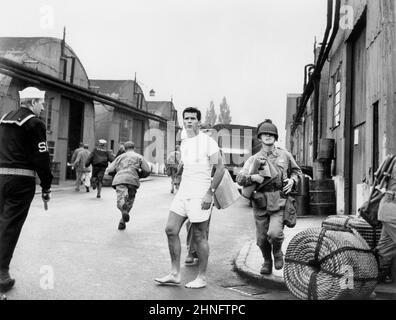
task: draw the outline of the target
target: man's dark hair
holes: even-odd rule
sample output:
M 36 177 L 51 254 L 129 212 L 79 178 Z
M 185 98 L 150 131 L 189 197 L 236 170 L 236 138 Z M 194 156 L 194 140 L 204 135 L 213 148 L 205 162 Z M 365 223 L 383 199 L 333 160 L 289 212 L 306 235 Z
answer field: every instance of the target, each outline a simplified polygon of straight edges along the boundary
M 191 107 L 184 109 L 184 110 L 182 114 L 183 116 L 183 120 L 184 118 L 185 113 L 195 113 L 197 114 L 197 118 L 199 122 L 201 119 L 201 114 L 200 110 L 199 110 L 196 108 Z

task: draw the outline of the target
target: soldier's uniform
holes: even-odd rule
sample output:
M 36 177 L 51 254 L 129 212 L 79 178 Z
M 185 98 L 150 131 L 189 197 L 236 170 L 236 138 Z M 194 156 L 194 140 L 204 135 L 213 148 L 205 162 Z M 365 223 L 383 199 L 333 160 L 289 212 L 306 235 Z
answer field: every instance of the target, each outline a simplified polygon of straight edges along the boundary
M 114 157 L 111 151 L 107 150 L 106 147 L 107 141 L 100 138 L 99 144 L 91 153 L 88 158 L 85 164 L 85 167 L 92 165 L 92 171 L 91 184 L 94 190 L 97 188 L 97 198 L 101 198 L 101 189 L 103 184 L 103 180 L 106 169 L 108 166 L 108 164 L 114 161 Z
M 256 227 L 256 233 L 257 245 L 261 249 L 264 259 L 264 264 L 261 270 L 263 274 L 270 273 L 272 268 L 272 261 L 271 250 L 275 259 L 275 268 L 280 270 L 283 266 L 283 254 L 281 249 L 284 238 L 283 230 L 284 228 L 283 219 L 283 215 L 286 203 L 286 198 L 282 191 L 284 185 L 283 181 L 289 178 L 293 180 L 295 185 L 298 183 L 298 175 L 301 174 L 301 170 L 291 154 L 288 151 L 274 146 L 273 150 L 268 153 L 262 150 L 248 159 L 236 179 L 238 184 L 244 187 L 249 187 L 255 184 L 251 179 L 252 174 L 251 169 L 256 161 L 260 161 L 263 165 L 257 174 L 260 174 L 268 179 L 269 183 L 260 189 L 255 191 L 252 196 L 252 200 L 253 210 Z
M 41 182 L 40 184 L 43 191 L 49 194 L 52 180 L 53 177 L 50 170 L 50 159 L 46 139 L 46 131 L 45 124 L 28 108 L 22 107 L 17 110 L 10 112 L 2 117 L 0 121 L 0 275 L 1 285 L 8 288 L 10 280 L 8 273 L 10 263 L 22 228 L 28 213 L 31 202 L 34 196 L 36 187 L 35 174 L 37 173 Z

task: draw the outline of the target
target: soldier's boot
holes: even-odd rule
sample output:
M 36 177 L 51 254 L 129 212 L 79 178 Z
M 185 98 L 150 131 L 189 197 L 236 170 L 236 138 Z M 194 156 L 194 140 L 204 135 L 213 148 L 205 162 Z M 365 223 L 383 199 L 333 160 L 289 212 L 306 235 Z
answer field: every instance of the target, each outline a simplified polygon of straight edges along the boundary
M 265 275 L 270 274 L 272 273 L 272 269 L 273 263 L 271 253 L 271 244 L 267 241 L 265 241 L 262 247 L 260 247 L 264 259 L 264 263 L 262 265 L 260 270 L 260 274 Z
M 91 179 L 91 185 L 94 191 L 97 187 L 97 183 L 96 179 Z
M 15 280 L 10 277 L 8 270 L 0 270 L 0 292 L 4 293 L 9 291 L 10 290 L 11 290 L 15 283 Z
M 97 198 L 101 198 L 101 195 L 102 183 L 99 182 L 97 185 Z
M 282 242 L 275 242 L 274 241 L 273 246 L 274 265 L 274 266 L 276 270 L 278 270 L 282 269 L 284 265 L 284 261 L 282 249 Z
M 126 225 L 124 221 L 123 220 L 122 218 L 119 222 L 118 229 L 119 230 L 124 230 L 126 229 Z
M 377 255 L 376 255 L 379 268 L 378 281 L 380 283 L 389 284 L 393 283 L 392 272 L 392 263 L 393 262 L 384 260 L 376 251 Z

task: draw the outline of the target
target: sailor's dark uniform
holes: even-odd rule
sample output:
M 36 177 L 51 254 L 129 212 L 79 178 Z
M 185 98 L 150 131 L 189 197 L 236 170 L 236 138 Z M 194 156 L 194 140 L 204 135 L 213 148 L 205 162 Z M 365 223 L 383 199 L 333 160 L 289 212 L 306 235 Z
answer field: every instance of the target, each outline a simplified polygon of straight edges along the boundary
M 49 191 L 53 177 L 50 168 L 50 159 L 47 145 L 45 124 L 28 108 L 22 107 L 17 110 L 11 112 L 1 117 L 0 122 L 0 271 L 7 271 L 22 228 L 28 213 L 30 205 L 34 197 L 36 185 L 35 180 L 36 172 L 40 179 L 40 184 L 43 191 Z

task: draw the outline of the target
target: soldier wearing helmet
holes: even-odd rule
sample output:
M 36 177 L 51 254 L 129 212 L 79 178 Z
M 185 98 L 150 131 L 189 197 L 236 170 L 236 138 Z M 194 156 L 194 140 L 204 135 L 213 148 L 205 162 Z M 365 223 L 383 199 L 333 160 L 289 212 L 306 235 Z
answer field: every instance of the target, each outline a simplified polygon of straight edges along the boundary
M 240 172 L 237 177 L 237 183 L 244 187 L 248 187 L 255 186 L 255 190 L 251 197 L 256 228 L 257 245 L 261 250 L 264 260 L 263 264 L 260 271 L 261 274 L 272 274 L 273 257 L 275 269 L 279 270 L 283 268 L 284 263 L 283 259 L 282 244 L 284 239 L 283 230 L 284 226 L 283 221 L 283 215 L 286 204 L 286 197 L 292 190 L 293 186 L 297 183 L 299 174 L 301 174 L 301 170 L 291 154 L 286 150 L 276 147 L 275 144 L 279 137 L 277 127 L 273 124 L 271 120 L 266 120 L 257 126 L 257 137 L 262 144 L 262 150 L 249 158 Z
M 143 156 L 135 152 L 135 147 L 133 141 L 128 141 L 124 143 L 125 152 L 118 156 L 109 166 L 106 170 L 106 173 L 114 176 L 112 186 L 115 190 L 117 195 L 117 206 L 121 213 L 121 218 L 118 225 L 118 230 L 124 230 L 130 219 L 130 213 L 138 190 L 140 186 L 139 178 L 145 178 L 150 175 L 151 170 L 149 165 L 145 160 Z
M 91 153 L 86 161 L 85 166 L 87 169 L 92 164 L 92 170 L 91 185 L 94 190 L 97 188 L 97 198 L 101 198 L 101 190 L 103 183 L 103 178 L 108 164 L 114 161 L 114 156 L 111 151 L 106 149 L 107 141 L 103 139 L 98 140 L 98 145 Z
M 36 185 L 35 177 L 36 173 L 40 179 L 40 185 L 42 189 L 42 197 L 45 202 L 50 200 L 50 190 L 53 177 L 50 168 L 50 158 L 47 145 L 45 124 L 39 119 L 39 115 L 43 111 L 45 92 L 33 87 L 29 87 L 19 92 L 21 107 L 0 117 L 0 292 L 6 292 L 14 286 L 15 280 L 10 278 L 9 266 L 21 231 L 35 193 Z

